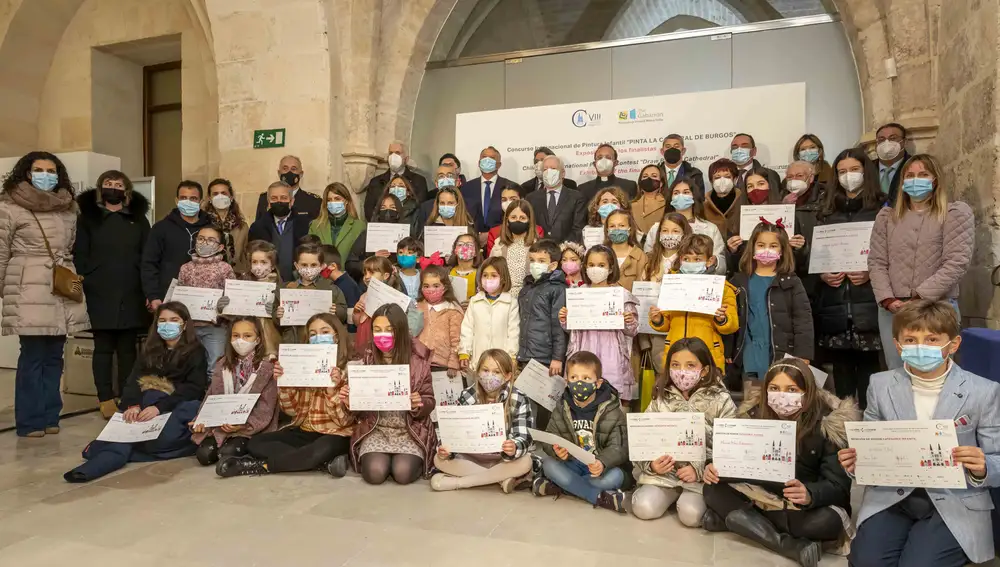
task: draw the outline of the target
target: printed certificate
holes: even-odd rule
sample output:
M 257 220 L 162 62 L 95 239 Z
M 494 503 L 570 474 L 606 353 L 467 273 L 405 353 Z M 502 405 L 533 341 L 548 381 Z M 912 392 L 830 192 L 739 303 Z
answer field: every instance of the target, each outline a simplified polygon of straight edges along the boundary
M 224 425 L 244 425 L 261 394 L 230 394 L 228 395 L 211 395 L 207 397 L 194 423 L 203 425 L 207 427 L 216 427 Z
M 789 237 L 794 236 L 795 204 L 780 204 L 778 205 L 743 205 L 740 209 L 740 218 L 739 235 L 744 241 L 748 241 L 754 229 L 760 222 L 761 217 L 773 224 L 781 220 L 786 232 Z
M 126 423 L 123 418 L 123 413 L 117 412 L 111 419 L 96 439 L 100 441 L 126 443 L 133 443 L 153 440 L 158 438 L 170 417 L 170 413 L 162 414 L 148 421 L 140 422 Z
M 867 272 L 871 233 L 874 221 L 836 224 L 815 227 L 810 245 L 809 273 Z
M 442 257 L 446 257 L 450 255 L 455 241 L 459 236 L 469 234 L 469 227 L 465 226 L 444 226 L 428 225 L 424 229 L 425 256 L 430 256 L 435 252 L 439 252 Z
M 279 387 L 325 388 L 334 386 L 331 376 L 332 369 L 336 366 L 338 351 L 338 345 L 320 344 L 280 344 L 279 349 L 279 361 L 283 370 L 283 375 L 276 381 Z
M 649 311 L 650 307 L 657 305 L 661 284 L 657 282 L 645 282 L 635 281 L 633 285 L 632 293 L 639 303 L 637 308 L 639 325 L 638 332 L 641 333 L 657 335 L 665 335 L 666 333 L 656 331 L 651 328 L 649 321 Z
M 719 275 L 689 274 L 664 274 L 657 299 L 657 306 L 662 311 L 684 311 L 714 315 L 717 309 L 721 307 L 725 285 L 725 276 Z M 730 312 L 727 316 L 735 316 Z
M 366 224 L 366 252 L 373 253 L 381 250 L 385 250 L 391 253 L 396 253 L 398 242 L 410 235 L 410 228 L 409 224 L 392 223 L 379 223 L 375 222 Z
M 915 421 L 867 421 L 846 423 L 849 446 L 855 449 L 857 454 L 855 477 L 859 485 L 953 489 L 963 489 L 967 487 L 965 468 L 959 463 L 952 460 L 952 450 L 959 446 L 954 422 L 950 420 L 937 420 Z
M 407 411 L 411 410 L 409 365 L 356 365 L 349 368 L 349 398 L 351 411 L 389 411 L 398 410 Z
M 432 421 L 437 422 L 437 408 L 450 405 L 456 405 L 464 388 L 464 383 L 461 374 L 457 375 L 453 378 L 449 377 L 447 371 L 437 371 L 431 373 L 433 390 L 435 399 L 435 409 L 431 414 Z
M 441 445 L 451 453 L 499 453 L 507 437 L 504 410 L 504 405 L 499 403 L 494 404 L 445 406 L 437 408 Z
M 333 297 L 332 290 L 300 289 L 282 289 L 279 294 L 281 307 L 285 310 L 279 324 L 283 326 L 305 325 L 310 317 L 318 313 L 328 313 L 333 303 Z
M 567 330 L 607 330 L 624 329 L 624 289 L 617 286 L 600 288 L 572 288 L 566 290 Z
M 185 305 L 189 310 L 192 320 L 197 321 L 210 322 L 214 323 L 217 319 L 216 303 L 223 293 L 221 289 L 191 287 L 178 285 L 174 289 L 171 297 L 171 301 L 179 302 Z
M 583 244 L 586 250 L 593 246 L 603 244 L 605 237 L 603 226 L 597 227 L 585 226 L 582 231 Z
M 566 381 L 561 375 L 549 376 L 549 368 L 532 358 L 524 367 L 515 381 L 515 386 L 529 398 L 550 411 L 554 410 L 557 406 L 567 385 Z
M 795 478 L 796 426 L 795 421 L 748 419 L 715 419 L 713 426 L 713 462 L 721 478 L 749 479 L 784 483 Z
M 370 318 L 378 308 L 386 304 L 393 303 L 399 306 L 405 312 L 409 307 L 411 299 L 408 295 L 395 289 L 381 281 L 374 278 L 370 281 L 365 301 L 365 311 Z
M 270 318 L 267 307 L 274 302 L 276 283 L 227 279 L 225 283 L 225 295 L 230 301 L 222 313 L 226 315 L 247 316 Z
M 468 291 L 468 280 L 461 276 L 450 276 L 450 280 L 457 302 L 461 304 L 465 303 L 469 300 Z
M 540 430 L 529 428 L 529 433 L 531 434 L 533 442 L 544 443 L 550 445 L 557 445 L 567 450 L 572 457 L 587 465 L 591 464 L 597 460 L 594 454 L 570 441 L 556 435 Z
M 692 413 L 649 412 L 626 414 L 627 422 L 629 453 L 630 459 L 634 461 L 652 461 L 667 454 L 680 462 L 704 462 L 706 458 L 706 427 L 703 413 Z

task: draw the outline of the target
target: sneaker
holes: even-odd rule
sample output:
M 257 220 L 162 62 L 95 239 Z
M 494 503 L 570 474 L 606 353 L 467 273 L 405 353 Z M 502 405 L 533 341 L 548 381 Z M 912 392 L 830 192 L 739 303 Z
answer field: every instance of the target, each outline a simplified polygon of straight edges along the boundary
M 345 454 L 336 457 L 327 463 L 325 469 L 333 478 L 343 478 L 346 474 L 348 466 L 348 456 Z
M 231 457 L 226 459 L 220 460 L 216 466 L 216 471 L 217 475 L 224 478 L 228 478 L 237 476 L 260 475 L 267 474 L 268 472 L 266 465 L 263 461 L 251 456 L 246 456 L 242 457 Z
M 563 490 L 546 478 L 541 476 L 534 478 L 531 488 L 532 492 L 535 496 L 555 496 L 557 499 L 563 492 Z
M 23 437 L 30 438 L 41 438 L 45 436 L 45 431 L 44 431 L 38 430 L 40 431 L 32 431 L 27 433 L 23 435 Z
M 44 433 L 47 434 L 53 434 L 51 435 L 59 434 L 60 430 L 60 426 L 50 426 L 52 427 L 47 427 L 44 429 Z
M 620 514 L 626 514 L 626 510 L 624 504 L 626 494 L 621 490 L 606 490 L 599 494 L 595 507 L 599 507 L 614 511 Z
M 502 491 L 506 494 L 510 494 L 516 491 L 525 490 L 532 487 L 531 474 L 520 477 L 510 478 L 503 480 L 500 484 Z

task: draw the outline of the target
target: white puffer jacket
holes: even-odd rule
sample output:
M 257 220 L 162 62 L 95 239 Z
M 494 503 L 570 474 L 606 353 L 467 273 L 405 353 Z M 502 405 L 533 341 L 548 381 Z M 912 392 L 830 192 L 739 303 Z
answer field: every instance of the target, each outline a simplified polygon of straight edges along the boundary
M 495 301 L 489 302 L 484 293 L 480 292 L 470 299 L 462 322 L 459 349 L 459 357 L 469 356 L 471 368 L 475 368 L 483 351 L 496 348 L 508 352 L 516 361 L 519 345 L 520 322 L 518 302 L 508 293 L 501 293 Z

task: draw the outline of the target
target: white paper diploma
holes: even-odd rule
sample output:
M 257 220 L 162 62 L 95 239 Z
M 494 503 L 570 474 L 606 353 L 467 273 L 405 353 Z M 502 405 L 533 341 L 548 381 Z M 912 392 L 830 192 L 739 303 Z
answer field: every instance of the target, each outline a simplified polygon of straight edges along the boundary
M 809 273 L 867 272 L 871 233 L 874 221 L 836 224 L 815 227 L 810 245 Z
M 283 374 L 277 381 L 277 386 L 283 387 L 325 388 L 334 386 L 331 376 L 332 369 L 337 365 L 338 345 L 320 344 L 280 344 L 279 349 L 279 360 L 283 370 Z
M 720 477 L 726 478 L 749 479 L 784 483 L 795 478 L 796 438 L 796 421 L 749 419 L 715 419 L 713 426 L 713 462 Z
M 779 205 L 742 205 L 740 212 L 740 236 L 744 241 L 748 241 L 755 227 L 761 222 L 761 216 L 774 225 L 780 219 L 789 237 L 794 236 L 795 204 L 781 204 Z
M 172 300 L 173 293 L 178 285 L 178 280 L 175 278 L 173 278 L 170 283 L 166 292 L 164 296 L 163 302 L 168 302 Z
M 587 226 L 583 228 L 582 235 L 585 249 L 589 249 L 593 246 L 602 244 L 605 238 L 604 229 L 603 227 L 595 227 Z
M 425 255 L 429 257 L 435 252 L 439 252 L 443 258 L 451 254 L 455 240 L 462 235 L 469 234 L 469 228 L 466 226 L 443 226 L 429 225 L 424 228 L 424 233 Z
M 211 395 L 207 397 L 194 423 L 203 425 L 207 427 L 216 427 L 224 425 L 244 425 L 261 394 L 230 394 L 228 395 Z
M 846 428 L 849 446 L 857 451 L 855 477 L 859 485 L 953 489 L 963 489 L 967 487 L 965 469 L 961 464 L 952 460 L 952 450 L 959 446 L 954 422 L 950 420 L 928 420 L 924 421 L 848 422 Z
M 717 275 L 689 274 L 664 274 L 657 301 L 658 308 L 662 311 L 684 311 L 714 315 L 717 309 L 721 307 L 725 285 L 725 276 Z
M 476 405 L 457 405 L 438 407 L 437 411 L 441 445 L 452 453 L 499 453 L 507 437 L 504 410 L 504 405 L 499 403 Z
M 409 307 L 411 299 L 408 295 L 395 289 L 381 281 L 372 278 L 369 285 L 365 301 L 365 311 L 370 318 L 378 308 L 386 304 L 396 304 L 405 312 Z
M 450 276 L 451 284 L 458 303 L 464 303 L 468 301 L 468 280 L 461 276 Z
M 461 374 L 457 375 L 453 378 L 449 377 L 447 371 L 437 371 L 431 373 L 432 381 L 432 387 L 435 399 L 435 407 L 430 416 L 432 421 L 437 422 L 437 407 L 457 404 L 460 396 L 464 388 L 464 384 Z
M 641 333 L 659 335 L 665 335 L 666 333 L 656 331 L 651 328 L 649 321 L 649 309 L 657 304 L 659 296 L 661 284 L 657 282 L 643 282 L 637 281 L 633 283 L 632 295 L 638 300 L 638 319 L 639 323 L 638 332 Z
M 556 408 L 566 387 L 566 381 L 561 375 L 549 376 L 549 368 L 532 358 L 524 367 L 515 381 L 515 387 L 532 400 L 552 412 Z
M 360 365 L 351 367 L 348 374 L 349 378 L 349 392 L 350 410 L 355 411 L 383 411 L 402 410 L 407 411 L 411 410 L 409 365 Z
M 390 223 L 368 223 L 366 226 L 366 252 L 373 253 L 381 250 L 385 250 L 391 253 L 396 253 L 398 242 L 410 235 L 410 228 L 409 224 Z
M 238 280 L 227 279 L 225 283 L 225 296 L 229 299 L 229 303 L 222 313 L 226 315 L 247 316 L 270 318 L 267 306 L 274 302 L 276 283 Z
M 704 413 L 660 412 L 626 414 L 628 435 L 629 455 L 632 461 L 652 461 L 666 454 L 681 462 L 704 462 L 706 458 L 705 420 Z
M 589 465 L 596 461 L 596 457 L 593 454 L 572 442 L 556 435 L 540 430 L 529 428 L 530 433 L 533 441 L 550 445 L 557 445 L 567 450 L 571 456 L 583 463 Z
M 169 413 L 159 415 L 148 421 L 128 423 L 124 421 L 122 412 L 117 412 L 110 420 L 96 439 L 100 441 L 126 443 L 133 443 L 153 440 L 158 438 L 166 424 L 171 414 Z
M 302 325 L 306 324 L 309 318 L 318 313 L 328 313 L 333 303 L 333 297 L 332 290 L 298 289 L 282 289 L 279 295 L 281 307 L 285 310 L 279 324 L 285 326 Z
M 617 286 L 600 288 L 572 288 L 566 290 L 567 330 L 607 330 L 624 329 L 624 289 Z
M 219 289 L 182 286 L 178 285 L 174 289 L 170 300 L 185 304 L 189 311 L 193 321 L 216 322 L 218 314 L 216 308 L 217 300 L 223 295 L 223 290 Z

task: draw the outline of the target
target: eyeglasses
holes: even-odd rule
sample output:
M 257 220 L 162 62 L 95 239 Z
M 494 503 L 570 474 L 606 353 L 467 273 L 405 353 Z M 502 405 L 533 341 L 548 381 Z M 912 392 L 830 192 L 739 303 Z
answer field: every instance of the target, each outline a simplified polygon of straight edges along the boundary
M 206 244 L 219 245 L 220 241 L 214 238 L 208 238 L 200 236 L 196 238 L 196 244 Z

